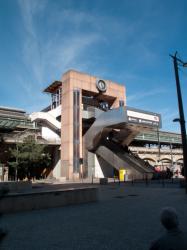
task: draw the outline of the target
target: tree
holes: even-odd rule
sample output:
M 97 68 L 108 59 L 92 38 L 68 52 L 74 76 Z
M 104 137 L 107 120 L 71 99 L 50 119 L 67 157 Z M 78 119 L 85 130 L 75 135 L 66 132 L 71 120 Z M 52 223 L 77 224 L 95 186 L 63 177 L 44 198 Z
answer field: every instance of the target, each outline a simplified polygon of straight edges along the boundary
M 46 149 L 46 145 L 42 145 L 37 143 L 33 137 L 29 136 L 23 140 L 23 143 L 16 143 L 16 144 L 15 148 L 10 149 L 10 151 L 11 155 L 14 160 L 13 162 L 9 162 L 10 166 L 12 166 L 15 170 L 15 178 L 16 180 L 18 175 L 20 179 L 24 179 L 26 177 L 29 179 L 33 178 L 37 178 L 41 177 L 42 172 L 45 168 L 49 167 L 51 160 L 50 154 L 46 152 L 45 147 Z

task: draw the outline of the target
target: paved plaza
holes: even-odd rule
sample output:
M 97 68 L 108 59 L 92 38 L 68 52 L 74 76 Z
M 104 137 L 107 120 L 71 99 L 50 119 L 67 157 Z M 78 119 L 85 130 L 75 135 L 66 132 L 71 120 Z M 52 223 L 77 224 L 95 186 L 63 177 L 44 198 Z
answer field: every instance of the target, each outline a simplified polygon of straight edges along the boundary
M 164 231 L 159 222 L 159 213 L 161 208 L 165 206 L 170 206 L 175 207 L 178 212 L 182 230 L 187 231 L 187 196 L 184 189 L 179 188 L 179 184 L 172 183 L 166 184 L 164 188 L 162 183 L 157 183 L 146 186 L 145 182 L 133 185 L 122 183 L 120 186 L 118 183 L 110 183 L 109 185 L 99 185 L 99 201 L 97 202 L 72 206 L 34 211 L 3 215 L 0 226 L 9 231 L 8 235 L 1 246 L 1 249 L 12 250 L 56 250 L 60 249 L 67 250 L 72 249 L 76 250 L 93 249 L 105 249 L 118 250 L 122 249 L 129 250 L 142 250 L 149 249 L 151 241 L 161 235 Z

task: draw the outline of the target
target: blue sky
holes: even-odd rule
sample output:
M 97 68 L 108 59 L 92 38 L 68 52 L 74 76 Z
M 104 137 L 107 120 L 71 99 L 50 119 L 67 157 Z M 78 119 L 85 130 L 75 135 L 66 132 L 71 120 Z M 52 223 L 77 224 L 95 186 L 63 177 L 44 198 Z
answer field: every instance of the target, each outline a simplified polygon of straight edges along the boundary
M 187 61 L 187 17 L 186 13 L 187 7 L 187 1 L 157 0 L 94 0 L 0 0 L 0 106 L 7 106 L 25 109 L 28 113 L 40 110 L 49 104 L 49 96 L 42 93 L 43 89 L 53 81 L 60 79 L 63 72 L 69 69 L 74 69 L 124 84 L 127 91 L 127 105 L 146 110 L 161 113 L 163 122 L 163 130 L 179 131 L 179 125 L 171 121 L 178 116 L 175 81 L 172 61 L 168 54 L 174 54 L 177 49 L 180 58 Z M 180 76 L 185 115 L 187 118 L 187 68 L 180 68 Z

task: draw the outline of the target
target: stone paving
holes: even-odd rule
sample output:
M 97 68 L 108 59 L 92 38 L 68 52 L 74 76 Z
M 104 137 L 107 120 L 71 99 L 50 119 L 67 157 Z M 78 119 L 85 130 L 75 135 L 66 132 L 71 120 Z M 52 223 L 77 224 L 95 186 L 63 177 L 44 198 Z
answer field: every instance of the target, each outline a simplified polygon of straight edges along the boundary
M 179 214 L 182 229 L 187 231 L 187 196 L 184 189 L 179 188 L 179 184 L 168 184 L 164 187 L 159 183 L 152 184 L 147 186 L 143 183 L 133 185 L 123 183 L 120 185 L 117 183 L 111 183 L 107 185 L 99 186 L 99 202 L 71 206 L 13 214 L 8 214 L 3 216 L 0 222 L 2 227 L 9 231 L 8 236 L 1 245 L 0 249 L 13 250 L 56 250 L 61 249 L 65 250 L 104 249 L 118 250 L 122 249 L 129 250 L 140 250 L 149 249 L 150 242 L 158 237 L 164 230 L 159 222 L 159 213 L 161 208 L 165 206 L 172 206 L 176 208 Z

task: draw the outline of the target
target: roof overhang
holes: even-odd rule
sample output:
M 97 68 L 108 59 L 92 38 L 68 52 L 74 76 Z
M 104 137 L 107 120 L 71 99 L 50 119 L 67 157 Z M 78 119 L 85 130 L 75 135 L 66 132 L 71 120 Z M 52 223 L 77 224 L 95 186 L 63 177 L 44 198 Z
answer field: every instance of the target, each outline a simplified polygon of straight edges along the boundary
M 53 83 L 43 90 L 43 92 L 48 93 L 54 93 L 62 84 L 62 82 L 60 81 L 54 81 Z

